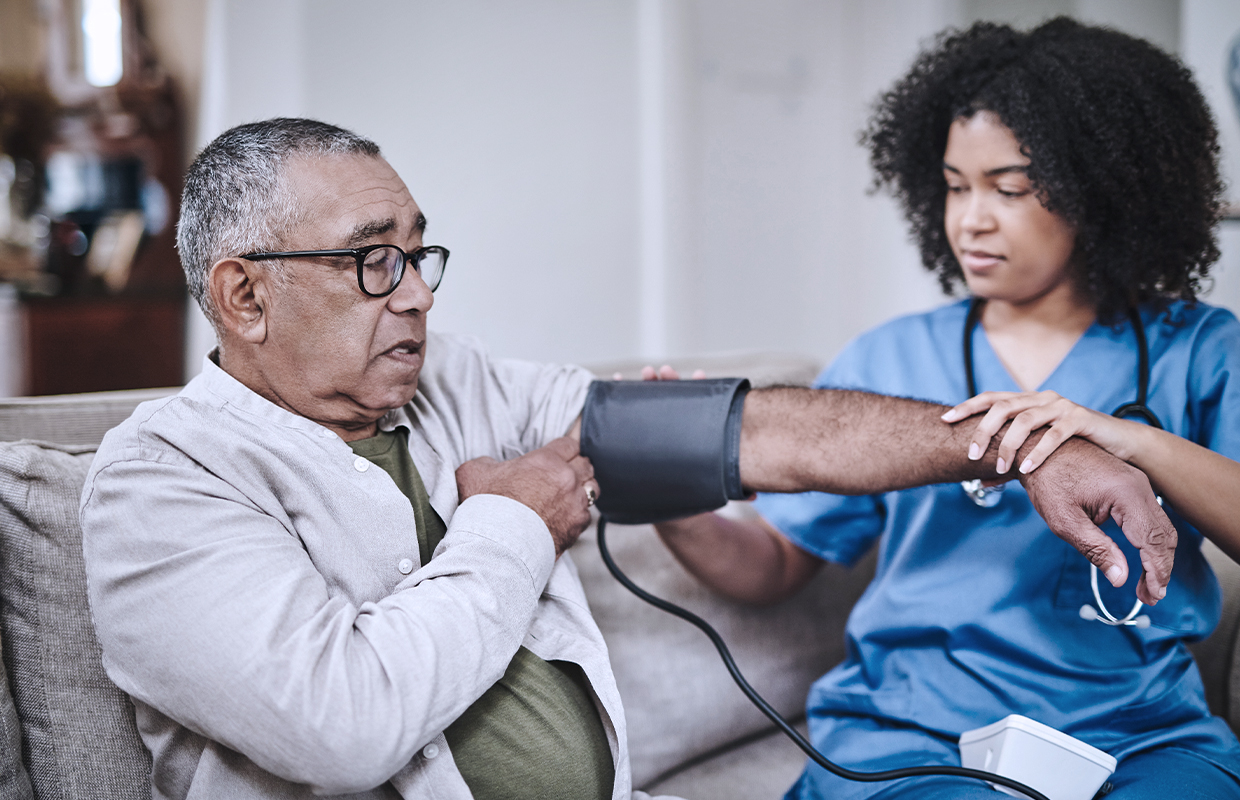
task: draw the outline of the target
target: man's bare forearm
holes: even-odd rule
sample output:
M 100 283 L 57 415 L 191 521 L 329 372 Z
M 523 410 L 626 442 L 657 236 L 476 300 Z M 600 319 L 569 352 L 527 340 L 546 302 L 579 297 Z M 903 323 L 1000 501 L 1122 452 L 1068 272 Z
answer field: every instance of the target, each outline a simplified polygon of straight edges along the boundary
M 992 438 L 988 451 L 975 460 L 967 458 L 974 424 L 966 420 L 949 425 L 941 420 L 945 406 L 854 391 L 778 388 L 751 392 L 746 400 L 742 425 L 740 456 L 741 481 L 747 490 L 781 492 L 816 490 L 839 494 L 869 494 L 934 483 L 1002 477 L 996 469 L 1000 434 Z M 1177 532 L 1158 505 L 1145 474 L 1084 440 L 1069 439 L 1040 469 L 1019 477 L 1032 502 L 1052 531 L 1082 552 L 1116 587 L 1126 583 L 1129 567 L 1120 549 L 1096 525 L 1111 517 L 1140 552 L 1144 575 L 1136 592 L 1141 601 L 1151 605 L 1164 595 L 1174 559 Z M 1019 449 L 1013 463 L 1020 463 L 1042 437 L 1044 429 L 1033 432 Z
M 939 419 L 948 407 L 927 402 L 847 390 L 819 390 L 786 387 L 750 391 L 744 409 L 740 454 L 742 484 L 751 491 L 789 492 L 812 489 L 839 494 L 868 494 L 934 483 L 1002 477 L 996 473 L 997 443 L 977 461 L 967 459 L 972 427 L 966 423 L 948 424 Z M 1035 432 L 1020 449 L 1031 449 L 1041 435 Z

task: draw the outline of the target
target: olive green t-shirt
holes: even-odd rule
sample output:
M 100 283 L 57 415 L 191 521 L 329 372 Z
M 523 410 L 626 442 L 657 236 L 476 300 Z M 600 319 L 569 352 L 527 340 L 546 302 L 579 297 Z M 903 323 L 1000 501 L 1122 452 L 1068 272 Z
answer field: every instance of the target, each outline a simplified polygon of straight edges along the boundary
M 606 735 L 582 669 L 572 662 L 543 660 L 522 645 L 501 678 L 444 731 L 457 766 L 476 800 L 608 800 L 613 793 L 614 765 Z M 401 428 L 349 444 L 354 452 L 385 470 L 413 505 L 422 564 L 427 563 L 447 528 L 432 506 L 407 446 L 408 430 Z

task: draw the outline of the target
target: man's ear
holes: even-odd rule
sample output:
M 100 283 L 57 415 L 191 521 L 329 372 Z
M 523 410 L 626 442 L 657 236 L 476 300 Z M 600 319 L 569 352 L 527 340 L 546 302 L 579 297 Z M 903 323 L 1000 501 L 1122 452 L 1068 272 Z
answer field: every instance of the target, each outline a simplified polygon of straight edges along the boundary
M 209 270 L 207 288 L 223 329 L 242 340 L 254 344 L 261 344 L 266 338 L 265 292 L 266 286 L 264 270 L 253 262 L 238 258 L 225 258 L 215 263 Z

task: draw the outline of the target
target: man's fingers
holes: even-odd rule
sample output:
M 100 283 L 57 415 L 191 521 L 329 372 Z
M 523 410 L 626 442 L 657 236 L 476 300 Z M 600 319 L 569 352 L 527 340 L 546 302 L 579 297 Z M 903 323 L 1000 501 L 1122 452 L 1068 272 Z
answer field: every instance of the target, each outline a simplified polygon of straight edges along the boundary
M 584 456 L 579 455 L 568 462 L 570 467 L 576 476 L 578 483 L 583 483 L 594 478 L 594 469 L 589 459 Z
M 1074 547 L 1101 572 L 1112 585 L 1117 588 L 1124 585 L 1128 578 L 1128 567 L 1126 559 L 1116 543 L 1082 513 L 1073 522 L 1069 530 L 1062 531 L 1060 535 Z
M 1113 515 L 1116 521 L 1120 525 L 1129 541 L 1139 548 L 1144 573 L 1137 587 L 1137 596 L 1144 604 L 1153 605 L 1164 597 L 1170 579 L 1178 537 L 1176 530 L 1161 508 L 1155 502 L 1147 506 L 1135 508 L 1117 508 Z
M 571 462 L 574 458 L 579 456 L 579 442 L 571 437 L 565 436 L 553 440 L 544 446 L 544 449 L 553 453 L 566 462 Z

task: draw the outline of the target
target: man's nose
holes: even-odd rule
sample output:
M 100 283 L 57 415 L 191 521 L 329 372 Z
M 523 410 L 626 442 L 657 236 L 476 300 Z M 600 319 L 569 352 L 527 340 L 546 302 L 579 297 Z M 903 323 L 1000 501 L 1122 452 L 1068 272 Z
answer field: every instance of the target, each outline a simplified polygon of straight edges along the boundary
M 406 269 L 397 287 L 388 297 L 387 307 L 394 313 L 405 313 L 411 311 L 427 312 L 433 306 L 434 296 L 418 271 L 411 267 Z

